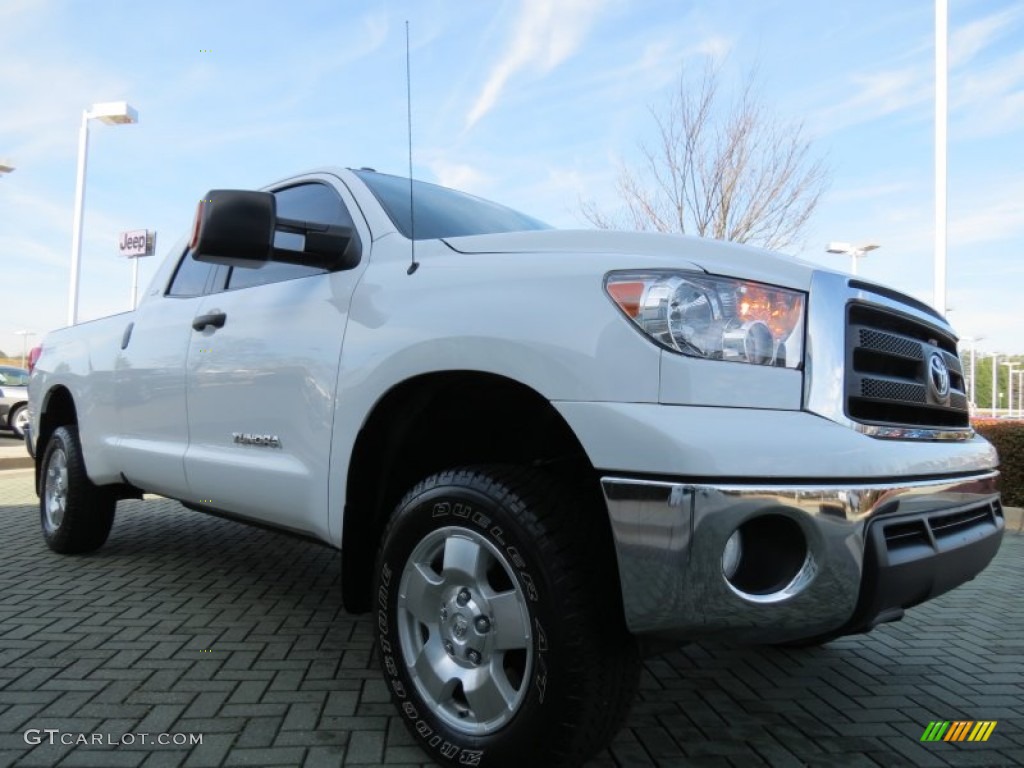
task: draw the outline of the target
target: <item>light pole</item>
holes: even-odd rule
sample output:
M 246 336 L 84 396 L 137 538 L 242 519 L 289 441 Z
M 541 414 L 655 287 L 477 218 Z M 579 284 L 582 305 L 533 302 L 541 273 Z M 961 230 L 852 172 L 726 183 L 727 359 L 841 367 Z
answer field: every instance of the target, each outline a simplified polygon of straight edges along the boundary
M 1020 364 L 1016 362 L 1007 362 L 1001 364 L 1008 369 L 1008 413 L 1012 418 L 1013 408 L 1013 381 L 1015 373 L 1015 368 Z
M 976 397 L 976 377 L 975 355 L 977 342 L 984 340 L 987 337 L 969 337 L 960 339 L 960 343 L 970 342 L 970 361 L 969 368 L 970 374 L 968 398 L 971 406 L 970 411 L 972 415 L 977 409 Z
M 1019 379 L 1018 384 L 1018 418 L 1024 418 L 1024 370 L 1018 372 Z
M 7 174 L 12 172 L 16 169 L 12 161 L 8 158 L 0 158 L 0 175 Z
M 21 367 L 25 368 L 27 353 L 27 341 L 28 337 L 36 335 L 35 332 L 24 330 L 19 331 L 15 331 L 13 335 L 18 335 L 22 337 L 23 341 L 22 348 Z
M 109 125 L 129 124 L 138 122 L 138 112 L 124 101 L 93 104 L 89 110 L 83 111 L 79 137 L 79 144 L 73 229 L 71 272 L 68 305 L 68 325 L 77 324 L 80 260 L 84 202 L 84 192 L 88 145 L 88 127 L 90 119 L 97 119 Z
M 827 247 L 827 252 L 837 254 L 849 255 L 851 259 L 851 272 L 854 276 L 858 274 L 857 261 L 871 251 L 879 248 L 880 244 L 871 243 L 860 245 L 854 245 L 844 242 L 830 242 Z
M 933 303 L 940 315 L 946 315 L 947 229 L 947 134 L 948 112 L 948 0 L 935 0 L 935 113 L 934 118 L 935 212 L 934 296 Z
M 999 353 L 993 352 L 992 363 L 992 416 L 994 419 L 997 415 L 997 395 L 998 373 L 998 366 L 997 362 Z
M 1024 385 L 1024 370 L 1016 370 L 1011 372 L 1011 380 L 1015 375 L 1017 378 L 1017 396 L 1018 404 L 1016 405 L 1017 413 L 1017 418 L 1024 418 L 1024 409 L 1020 408 L 1020 404 L 1024 399 L 1021 389 Z M 1013 418 L 1015 405 L 1012 400 L 1010 403 L 1010 417 Z

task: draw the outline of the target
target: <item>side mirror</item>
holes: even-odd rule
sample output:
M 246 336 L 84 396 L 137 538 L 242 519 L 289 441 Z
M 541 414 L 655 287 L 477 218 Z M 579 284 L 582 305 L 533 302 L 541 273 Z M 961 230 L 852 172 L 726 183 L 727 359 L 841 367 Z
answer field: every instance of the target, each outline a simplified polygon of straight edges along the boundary
M 361 248 L 358 236 L 352 227 L 276 218 L 276 199 L 272 193 L 240 190 L 210 190 L 197 209 L 190 247 L 197 261 L 247 268 L 257 268 L 270 261 L 317 267 L 329 270 L 354 268 L 360 262 Z M 303 243 L 301 250 L 274 246 L 276 230 L 302 235 Z
M 210 190 L 200 204 L 196 214 L 191 244 L 194 258 L 199 261 L 231 266 L 258 267 L 272 258 L 276 212 L 276 200 L 271 193 L 240 190 Z

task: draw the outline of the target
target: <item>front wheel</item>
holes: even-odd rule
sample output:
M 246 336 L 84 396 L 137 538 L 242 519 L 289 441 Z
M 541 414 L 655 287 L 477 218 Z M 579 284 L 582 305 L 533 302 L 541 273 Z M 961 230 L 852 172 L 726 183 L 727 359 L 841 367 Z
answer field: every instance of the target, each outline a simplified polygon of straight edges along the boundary
M 82 553 L 95 550 L 105 543 L 112 526 L 117 499 L 106 490 L 93 484 L 86 473 L 76 426 L 57 427 L 47 442 L 41 465 L 40 514 L 44 538 L 50 549 L 63 554 Z
M 624 627 L 615 570 L 603 510 L 580 510 L 556 480 L 529 469 L 493 467 L 442 472 L 422 482 L 401 501 L 386 530 L 377 565 L 377 631 L 382 668 L 401 716 L 424 749 L 437 761 L 452 765 L 577 765 L 607 744 L 624 719 L 639 677 L 638 647 Z

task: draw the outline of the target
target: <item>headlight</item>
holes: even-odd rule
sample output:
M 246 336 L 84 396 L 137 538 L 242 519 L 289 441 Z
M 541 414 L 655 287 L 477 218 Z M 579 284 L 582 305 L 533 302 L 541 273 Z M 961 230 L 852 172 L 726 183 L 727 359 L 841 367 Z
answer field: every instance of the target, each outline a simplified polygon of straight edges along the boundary
M 761 283 L 680 272 L 616 272 L 608 275 L 605 282 L 606 291 L 619 308 L 656 342 L 673 351 L 700 358 L 795 368 L 800 366 L 803 354 L 805 294 Z

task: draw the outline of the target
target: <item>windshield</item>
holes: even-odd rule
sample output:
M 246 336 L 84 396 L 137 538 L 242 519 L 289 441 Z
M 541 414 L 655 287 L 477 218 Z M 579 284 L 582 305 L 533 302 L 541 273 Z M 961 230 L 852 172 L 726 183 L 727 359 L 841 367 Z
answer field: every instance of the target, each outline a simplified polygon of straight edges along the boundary
M 532 230 L 551 229 L 547 224 L 510 208 L 467 194 L 429 183 L 414 181 L 415 217 L 415 239 L 420 240 L 472 235 Z M 366 170 L 353 170 L 375 196 L 398 230 L 407 238 L 411 238 L 410 213 L 410 192 L 408 179 Z
M 27 386 L 29 379 L 29 372 L 24 369 L 4 366 L 0 366 L 0 385 L 15 386 Z

